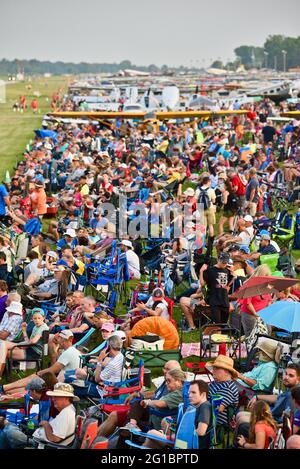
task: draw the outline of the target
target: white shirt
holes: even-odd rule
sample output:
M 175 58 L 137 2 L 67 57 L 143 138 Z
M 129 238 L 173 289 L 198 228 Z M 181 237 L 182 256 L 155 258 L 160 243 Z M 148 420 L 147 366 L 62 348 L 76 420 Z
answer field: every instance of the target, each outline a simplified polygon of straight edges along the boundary
M 249 246 L 254 236 L 254 228 L 252 227 L 247 227 L 247 229 L 239 234 L 239 238 L 241 238 L 241 241 L 238 241 L 238 244 Z
M 161 317 L 168 320 L 170 319 L 170 315 L 169 315 L 167 302 L 165 300 L 161 300 L 163 301 L 159 303 L 155 306 L 161 309 L 162 311 L 160 315 L 160 317 Z M 153 305 L 155 301 L 153 300 L 152 296 L 151 296 L 146 303 L 146 307 L 147 306 L 152 309 L 153 309 Z
M 109 381 L 115 383 L 116 383 L 122 380 L 122 372 L 124 360 L 124 355 L 120 352 L 114 357 L 113 357 L 101 372 L 100 375 L 100 379 L 103 381 Z
M 49 420 L 49 424 L 51 425 L 54 436 L 64 439 L 69 435 L 71 435 L 75 432 L 76 420 L 76 412 L 73 404 L 71 404 L 65 408 L 54 418 Z M 33 437 L 42 440 L 49 441 L 46 436 L 44 428 L 40 427 L 33 433 Z M 66 446 L 72 442 L 74 438 L 74 435 L 60 443 L 64 446 Z
M 140 262 L 139 258 L 135 252 L 131 249 L 130 249 L 126 252 L 126 256 L 128 265 L 128 269 L 130 274 L 133 278 L 140 279 L 141 276 L 140 271 Z
M 65 350 L 63 351 L 59 357 L 57 361 L 59 363 L 63 365 L 63 371 L 72 370 L 76 369 L 80 367 L 80 358 L 82 353 L 73 346 L 72 346 Z

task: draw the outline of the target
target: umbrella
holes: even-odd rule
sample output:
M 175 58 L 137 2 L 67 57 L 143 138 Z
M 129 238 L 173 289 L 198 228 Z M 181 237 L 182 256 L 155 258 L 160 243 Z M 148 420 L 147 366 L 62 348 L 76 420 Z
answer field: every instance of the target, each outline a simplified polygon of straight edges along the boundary
M 278 328 L 282 329 L 289 332 L 300 332 L 300 302 L 278 301 L 258 312 L 263 321 Z
M 254 296 L 268 294 L 273 293 L 284 290 L 289 287 L 298 283 L 299 279 L 289 278 L 285 278 L 270 276 L 262 276 L 260 277 L 253 277 L 246 281 L 239 290 L 234 293 L 234 297 L 242 299 L 245 298 L 249 298 Z

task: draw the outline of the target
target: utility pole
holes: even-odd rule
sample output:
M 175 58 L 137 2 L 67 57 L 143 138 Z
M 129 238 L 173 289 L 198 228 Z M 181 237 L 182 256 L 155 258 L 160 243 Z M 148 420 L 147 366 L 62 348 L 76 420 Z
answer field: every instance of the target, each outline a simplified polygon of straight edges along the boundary
M 283 70 L 285 74 L 286 71 L 286 67 L 287 55 L 287 51 L 283 50 L 282 49 L 283 59 Z

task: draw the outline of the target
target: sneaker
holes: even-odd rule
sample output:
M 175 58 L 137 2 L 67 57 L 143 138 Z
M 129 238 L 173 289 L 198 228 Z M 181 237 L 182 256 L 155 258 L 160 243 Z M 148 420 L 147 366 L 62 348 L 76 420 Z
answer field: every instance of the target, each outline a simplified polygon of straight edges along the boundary
M 183 332 L 188 333 L 198 330 L 197 329 L 196 327 L 184 327 L 182 330 Z
M 120 434 L 122 437 L 126 437 L 130 435 L 130 430 L 133 429 L 137 431 L 141 431 L 141 430 L 137 425 L 130 422 L 128 422 L 125 426 L 121 427 L 120 428 Z

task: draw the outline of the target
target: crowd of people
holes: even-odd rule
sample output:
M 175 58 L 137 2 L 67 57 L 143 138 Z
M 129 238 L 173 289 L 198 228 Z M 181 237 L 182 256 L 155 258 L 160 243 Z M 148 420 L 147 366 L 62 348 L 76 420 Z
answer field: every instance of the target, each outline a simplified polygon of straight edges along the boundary
M 286 290 L 237 299 L 235 294 L 248 278 L 271 276 L 272 270 L 265 257 L 284 254 L 272 235 L 272 189 L 278 185 L 297 198 L 300 173 L 299 140 L 299 122 L 284 123 L 270 120 L 278 111 L 270 100 L 262 100 L 249 108 L 245 114 L 217 118 L 168 121 L 118 119 L 114 122 L 90 123 L 62 122 L 51 119 L 43 121 L 43 128 L 18 163 L 10 185 L 0 184 L 0 378 L 0 399 L 4 402 L 29 392 L 33 400 L 51 402 L 48 419 L 41 419 L 33 438 L 64 445 L 71 444 L 76 423 L 74 402 L 87 394 L 95 399 L 104 393 L 108 381 L 113 385 L 122 381 L 125 363 L 138 327 L 149 333 L 159 334 L 175 348 L 179 346 L 178 327 L 188 334 L 208 321 L 212 324 L 225 324 L 233 320 L 238 321 L 241 335 L 247 340 L 262 331 L 271 337 L 272 331 L 259 317 L 259 311 L 278 300 L 299 301 L 300 291 L 298 284 Z M 210 448 L 214 426 L 212 397 L 217 394 L 223 399 L 217 410 L 216 427 L 228 427 L 231 421 L 230 408 L 236 416 L 235 446 L 244 449 L 265 449 L 275 440 L 284 410 L 294 414 L 293 434 L 286 444 L 288 448 L 300 448 L 299 417 L 299 365 L 287 364 L 282 382 L 286 390 L 278 394 L 261 394 L 272 390 L 278 367 L 273 343 L 264 338 L 259 344 L 259 364 L 250 371 L 241 373 L 230 356 L 220 354 L 206 366 L 212 370 L 211 383 L 194 379 L 186 392 L 187 377 L 180 362 L 168 360 L 163 369 L 163 383 L 155 390 L 132 394 L 125 399 L 126 410 L 113 410 L 99 426 L 98 435 L 109 438 L 112 446 L 123 447 L 130 429 L 148 429 L 143 445 L 154 449 L 168 444 L 150 438 L 163 433 L 172 442 L 176 437 L 176 417 L 179 405 L 188 397 L 190 404 L 197 408 L 195 427 L 200 448 Z M 147 298 L 130 303 L 125 320 L 121 320 L 120 292 L 111 279 L 106 282 L 110 299 L 116 293 L 116 302 L 109 305 L 102 300 L 95 279 L 109 275 L 110 269 L 118 275 L 117 285 L 128 280 L 134 290 L 148 277 Z M 34 374 L 13 382 L 6 382 L 4 378 L 10 362 L 37 360 L 44 355 L 45 342 L 48 346 L 48 365 Z M 29 440 L 16 425 L 0 417 L 0 448 L 25 447 Z M 248 411 L 239 411 L 241 394 L 246 391 L 249 401 Z M 169 296 L 175 300 L 180 318 L 173 319 Z M 88 356 L 95 349 L 98 356 L 82 364 L 82 356 Z M 70 109 L 70 98 L 65 98 L 61 109 Z M 189 289 L 180 288 L 185 279 L 189 284 Z

